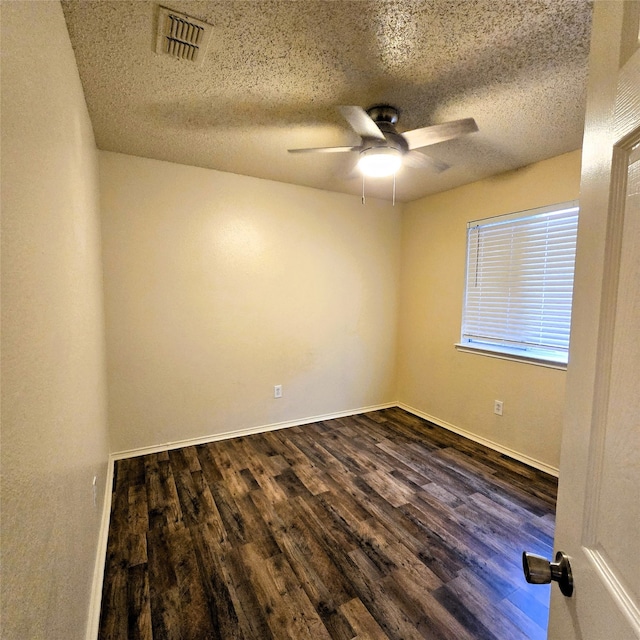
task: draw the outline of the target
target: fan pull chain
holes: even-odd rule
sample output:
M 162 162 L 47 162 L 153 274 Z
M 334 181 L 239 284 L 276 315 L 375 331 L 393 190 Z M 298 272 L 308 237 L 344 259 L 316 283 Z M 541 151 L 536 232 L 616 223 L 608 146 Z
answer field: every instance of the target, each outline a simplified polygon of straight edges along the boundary
M 392 206 L 395 206 L 396 190 L 396 175 L 394 172 L 393 177 L 393 185 L 392 202 Z
M 395 206 L 396 196 L 396 176 L 394 173 L 393 177 L 392 198 L 392 206 L 396 207 Z M 361 205 L 365 205 L 366 201 L 365 194 L 365 176 L 363 172 L 362 177 L 362 188 Z

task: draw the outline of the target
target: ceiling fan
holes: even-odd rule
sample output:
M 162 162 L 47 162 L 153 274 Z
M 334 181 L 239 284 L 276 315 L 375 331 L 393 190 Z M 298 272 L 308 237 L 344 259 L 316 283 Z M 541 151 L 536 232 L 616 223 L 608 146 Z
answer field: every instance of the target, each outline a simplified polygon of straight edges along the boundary
M 353 146 L 288 149 L 292 153 L 324 153 L 359 152 L 358 167 L 364 175 L 375 177 L 395 175 L 402 164 L 420 168 L 427 167 L 441 172 L 450 167 L 445 163 L 429 157 L 414 150 L 459 137 L 479 130 L 473 117 L 397 133 L 396 126 L 400 115 L 398 109 L 389 105 L 376 105 L 366 110 L 358 106 L 342 106 L 337 108 L 362 140 L 361 145 Z

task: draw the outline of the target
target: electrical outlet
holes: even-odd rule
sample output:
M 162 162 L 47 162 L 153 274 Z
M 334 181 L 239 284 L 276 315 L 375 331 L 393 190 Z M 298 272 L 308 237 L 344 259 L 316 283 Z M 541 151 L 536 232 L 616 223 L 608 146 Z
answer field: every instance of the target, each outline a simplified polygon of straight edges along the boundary
M 494 413 L 497 415 L 502 416 L 503 414 L 503 401 L 499 400 L 495 400 L 494 403 Z
M 282 385 L 275 385 L 274 388 L 274 398 L 281 398 L 282 396 L 283 391 L 282 389 Z

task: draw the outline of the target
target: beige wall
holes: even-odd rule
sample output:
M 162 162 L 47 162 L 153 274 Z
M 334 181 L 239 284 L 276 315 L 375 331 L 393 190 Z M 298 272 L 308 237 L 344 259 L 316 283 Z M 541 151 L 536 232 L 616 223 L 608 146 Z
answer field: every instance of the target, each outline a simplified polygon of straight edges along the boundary
M 2 637 L 7 640 L 84 638 L 101 513 L 108 451 L 106 424 L 97 166 L 93 136 L 60 4 L 51 2 L 2 2 L 2 496 Z M 98 506 L 93 506 L 92 479 L 98 475 Z
M 558 467 L 566 372 L 542 367 L 456 351 L 453 344 L 459 341 L 463 298 L 467 221 L 578 198 L 580 171 L 580 152 L 576 151 L 505 174 L 422 199 L 405 206 L 403 215 L 398 366 L 398 401 L 440 421 L 555 468 Z M 504 414 L 500 417 L 492 413 L 495 398 L 504 401 Z
M 395 401 L 396 302 L 400 255 L 400 212 L 389 203 L 368 199 L 366 207 L 355 197 L 225 173 L 101 151 L 100 162 L 110 416 L 113 450 L 117 451 L 360 408 Z M 283 384 L 283 398 L 273 399 L 273 385 Z
M 398 401 L 428 416 L 551 467 L 558 464 L 565 372 L 456 351 L 453 346 L 459 337 L 464 278 L 466 221 L 577 198 L 581 153 L 575 152 L 397 208 L 370 199 L 364 208 L 357 198 L 196 168 L 100 152 L 111 434 L 114 452 Z M 504 401 L 504 416 L 493 415 L 493 400 Z M 273 399 L 273 384 L 283 384 L 284 398 Z M 394 363 L 397 315 L 398 325 L 397 379 Z M 399 216 L 402 211 L 402 246 Z

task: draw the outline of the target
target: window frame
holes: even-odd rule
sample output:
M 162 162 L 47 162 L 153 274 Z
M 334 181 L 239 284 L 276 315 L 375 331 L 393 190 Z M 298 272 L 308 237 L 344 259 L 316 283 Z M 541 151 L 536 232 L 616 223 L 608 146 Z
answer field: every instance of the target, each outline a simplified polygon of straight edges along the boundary
M 572 312 L 573 280 L 575 273 L 575 242 L 577 238 L 577 228 L 579 213 L 579 200 L 572 200 L 532 209 L 470 221 L 467 224 L 465 251 L 466 249 L 465 276 L 462 305 L 460 341 L 455 344 L 455 348 L 460 351 L 558 369 L 566 369 L 569 355 L 568 346 L 570 335 L 570 321 Z M 552 215 L 575 211 L 576 220 L 573 241 L 574 247 L 570 298 L 569 323 L 566 352 L 564 348 L 554 349 L 537 348 L 524 341 L 516 342 L 510 346 L 504 342 L 514 342 L 503 337 L 488 337 L 486 342 L 468 337 L 470 332 L 464 330 L 468 327 L 469 277 L 469 269 L 477 260 L 470 265 L 471 257 L 470 243 L 472 230 L 484 227 L 497 227 L 511 221 L 522 222 L 536 218 L 545 218 L 550 219 Z M 538 303 L 536 307 L 542 311 L 544 305 Z M 508 250 L 514 252 L 513 247 Z

